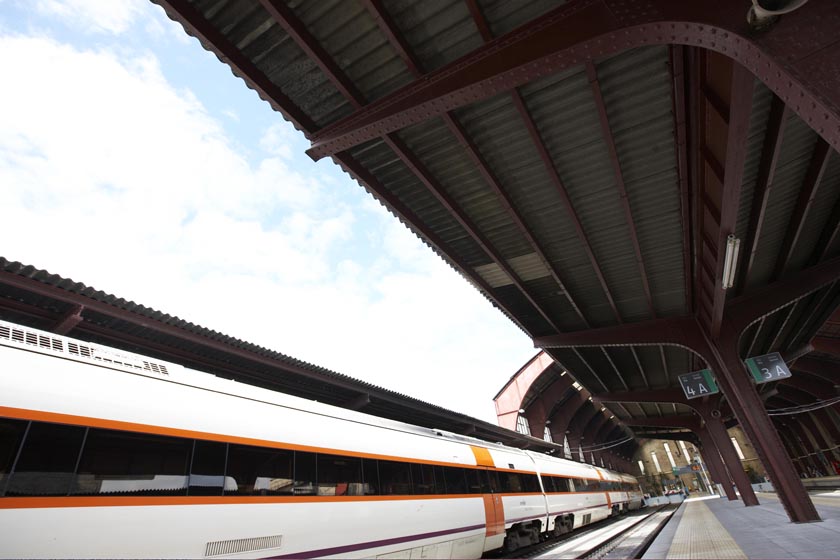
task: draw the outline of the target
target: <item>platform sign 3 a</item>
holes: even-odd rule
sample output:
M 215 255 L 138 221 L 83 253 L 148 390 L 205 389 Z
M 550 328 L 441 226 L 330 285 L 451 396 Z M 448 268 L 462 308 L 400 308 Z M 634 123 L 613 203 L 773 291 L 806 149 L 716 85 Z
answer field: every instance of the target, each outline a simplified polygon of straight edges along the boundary
M 791 372 L 778 352 L 765 355 L 753 357 L 744 360 L 747 366 L 757 385 L 758 384 L 765 383 L 791 377 Z
M 681 386 L 687 399 L 691 399 L 718 393 L 719 391 L 714 378 L 710 369 L 702 370 L 681 375 L 678 378 Z

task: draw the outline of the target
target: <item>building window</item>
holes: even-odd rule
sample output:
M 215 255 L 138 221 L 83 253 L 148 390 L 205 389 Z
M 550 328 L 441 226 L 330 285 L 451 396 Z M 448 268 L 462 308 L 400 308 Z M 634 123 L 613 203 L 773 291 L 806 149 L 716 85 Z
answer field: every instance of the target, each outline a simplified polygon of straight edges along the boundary
M 544 430 L 543 439 L 548 442 L 553 442 L 553 439 L 550 431 L 547 425 L 546 427 L 545 425 Z
M 571 461 L 572 457 L 573 459 L 568 439 L 565 435 L 564 438 L 564 455 L 566 459 L 570 459 Z
M 676 464 L 668 443 L 664 443 L 664 446 L 666 454 L 669 460 L 670 464 L 672 468 L 676 468 Z
M 524 415 L 520 414 L 517 418 L 516 431 L 524 435 L 530 435 L 529 424 L 527 419 Z
M 642 460 L 639 460 L 638 463 L 640 471 L 641 474 L 645 474 L 645 469 L 644 464 Z
M 651 458 L 655 466 L 657 474 L 658 473 L 662 473 L 662 470 L 657 457 L 655 451 L 651 451 Z
M 733 438 L 730 438 L 735 449 L 740 460 L 745 460 L 745 457 L 736 439 L 737 438 L 731 437 Z

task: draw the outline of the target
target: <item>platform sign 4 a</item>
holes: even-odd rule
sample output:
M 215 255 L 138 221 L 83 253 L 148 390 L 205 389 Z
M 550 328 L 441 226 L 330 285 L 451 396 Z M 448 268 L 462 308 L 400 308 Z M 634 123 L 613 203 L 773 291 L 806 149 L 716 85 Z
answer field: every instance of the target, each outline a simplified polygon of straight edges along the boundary
M 753 357 L 744 360 L 747 366 L 757 385 L 758 384 L 765 383 L 791 377 L 791 372 L 778 352 L 765 355 Z
M 710 369 L 702 370 L 681 375 L 678 378 L 681 386 L 687 399 L 691 399 L 718 393 L 719 391 L 714 378 Z

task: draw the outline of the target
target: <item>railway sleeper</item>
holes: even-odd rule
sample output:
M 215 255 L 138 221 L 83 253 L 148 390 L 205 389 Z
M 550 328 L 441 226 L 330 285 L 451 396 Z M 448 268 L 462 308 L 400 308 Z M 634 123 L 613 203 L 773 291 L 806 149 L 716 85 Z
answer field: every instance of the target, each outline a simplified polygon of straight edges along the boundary
M 516 524 L 507 529 L 503 547 L 506 552 L 512 552 L 520 548 L 540 543 L 540 521 L 535 522 Z

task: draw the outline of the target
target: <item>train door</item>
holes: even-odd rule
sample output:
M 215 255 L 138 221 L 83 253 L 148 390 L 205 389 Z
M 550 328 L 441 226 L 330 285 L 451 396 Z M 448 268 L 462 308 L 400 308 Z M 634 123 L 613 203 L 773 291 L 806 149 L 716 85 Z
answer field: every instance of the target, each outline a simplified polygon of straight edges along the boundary
M 505 518 L 502 497 L 498 492 L 498 482 L 493 471 L 480 469 L 475 472 L 480 477 L 476 482 L 481 488 L 485 517 L 485 543 L 484 550 L 492 550 L 503 546 L 505 535 Z M 474 455 L 478 466 L 491 468 L 495 467 L 492 457 L 487 449 L 475 446 L 471 446 Z
M 486 523 L 486 538 L 494 543 L 500 538 L 499 544 L 504 539 L 505 531 L 505 525 L 504 508 L 501 495 L 497 494 L 483 494 Z M 498 548 L 501 544 L 484 548 L 489 549 Z

